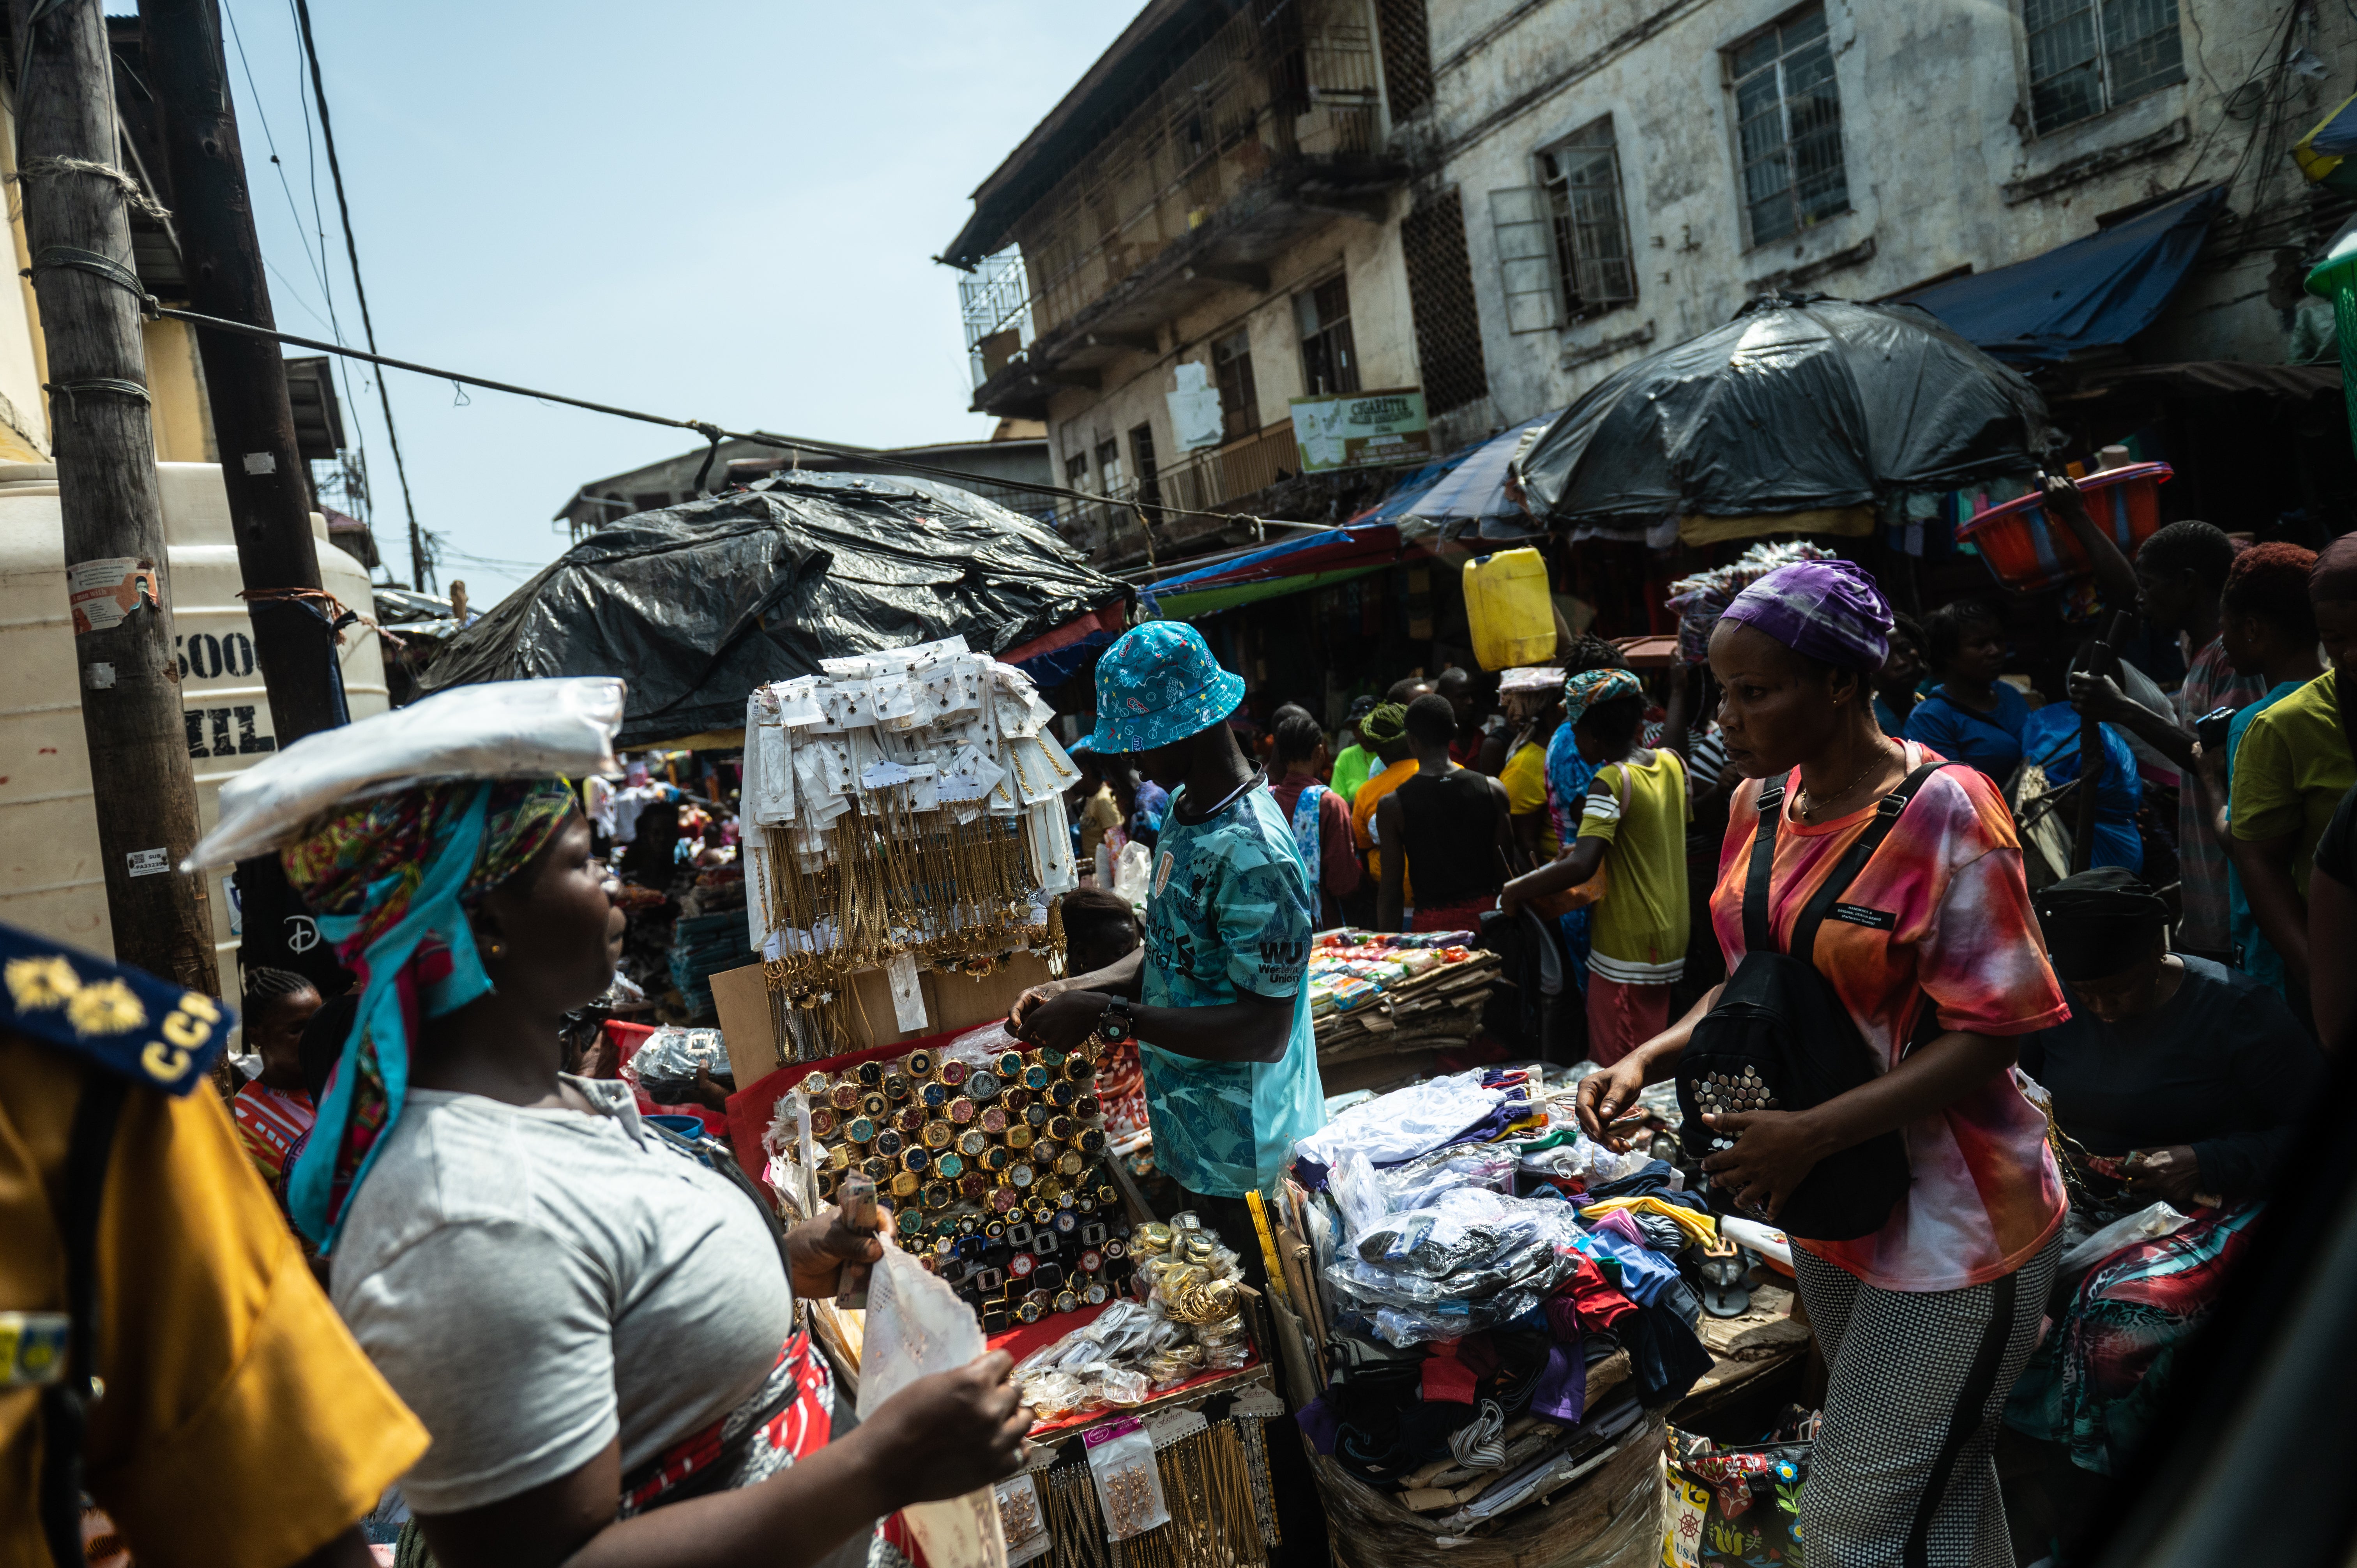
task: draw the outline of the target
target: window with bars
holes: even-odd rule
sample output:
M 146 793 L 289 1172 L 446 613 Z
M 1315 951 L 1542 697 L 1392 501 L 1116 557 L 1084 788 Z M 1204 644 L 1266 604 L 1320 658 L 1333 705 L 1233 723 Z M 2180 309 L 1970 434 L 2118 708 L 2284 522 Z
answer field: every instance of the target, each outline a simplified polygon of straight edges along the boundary
M 1094 450 L 1101 480 L 1101 493 L 1110 497 L 1118 497 L 1122 494 L 1123 468 L 1120 446 L 1117 440 L 1109 438 L 1100 442 Z
M 1429 413 L 1453 411 L 1487 395 L 1486 365 L 1461 192 L 1453 186 L 1417 203 L 1401 222 L 1401 237 L 1419 367 Z
M 1607 114 L 1563 143 L 1538 155 L 1539 170 L 1552 220 L 1553 237 L 1567 316 L 1577 320 L 1636 300 L 1637 287 L 1622 197 L 1613 121 Z
M 2185 80 L 2177 0 L 2023 0 L 2023 21 L 2029 45 L 2031 124 L 2039 134 L 2094 116 L 2142 95 Z
M 1137 477 L 1138 499 L 1148 508 L 1159 508 L 1162 504 L 1151 424 L 1136 424 L 1129 433 L 1133 460 Z
M 1728 67 L 1736 101 L 1743 193 L 1753 245 L 1782 240 L 1848 208 L 1838 93 L 1823 7 L 1812 6 L 1770 26 L 1728 52 Z
M 1241 329 L 1214 342 L 1212 354 L 1214 380 L 1220 394 L 1224 440 L 1232 441 L 1254 434 L 1259 427 L 1258 408 L 1248 331 Z
M 1306 396 L 1321 396 L 1355 392 L 1361 385 L 1351 334 L 1346 277 L 1338 275 L 1293 298 L 1301 344 Z

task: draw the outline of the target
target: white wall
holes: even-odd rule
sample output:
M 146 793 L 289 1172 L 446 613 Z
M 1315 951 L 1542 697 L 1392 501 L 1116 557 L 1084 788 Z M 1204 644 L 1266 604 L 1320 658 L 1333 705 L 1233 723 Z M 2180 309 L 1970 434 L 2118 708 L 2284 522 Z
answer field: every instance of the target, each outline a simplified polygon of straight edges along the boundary
M 2188 80 L 2040 138 L 2028 133 L 2027 58 L 2017 0 L 1824 0 L 1840 95 L 1850 210 L 1776 245 L 1748 244 L 1723 50 L 1793 9 L 1789 0 L 1544 0 L 1518 16 L 1513 0 L 1431 0 L 1436 103 L 1415 128 L 1440 183 L 1460 187 L 1496 419 L 1508 424 L 1562 405 L 1630 360 L 1726 321 L 1760 280 L 1873 242 L 1872 258 L 1807 283 L 1808 289 L 1864 300 L 1886 295 L 1968 263 L 1983 273 L 2095 231 L 2097 215 L 2243 166 L 2227 205 L 2247 209 L 2263 169 L 2258 152 L 2243 156 L 2255 122 L 2221 121 L 2220 105 L 2279 36 L 2289 0 L 2179 0 Z M 1488 193 L 1536 183 L 1535 153 L 1608 112 L 1614 119 L 1639 295 L 1635 303 L 1567 327 L 1509 335 Z M 2147 348 L 2168 358 L 2282 359 L 2281 321 L 2263 295 L 2272 259 L 2262 254 L 2190 279 Z M 2283 116 L 2294 139 L 2357 85 L 2357 18 L 2343 5 L 2316 6 L 2294 40 L 2326 61 L 2324 80 L 2297 81 Z M 2188 139 L 2170 149 L 2046 194 L 2007 203 L 2002 187 L 2170 129 L 2183 119 Z M 2302 185 L 2286 159 L 2266 195 L 2271 204 L 2294 197 Z M 1652 328 L 1651 340 L 1566 367 L 1607 343 Z

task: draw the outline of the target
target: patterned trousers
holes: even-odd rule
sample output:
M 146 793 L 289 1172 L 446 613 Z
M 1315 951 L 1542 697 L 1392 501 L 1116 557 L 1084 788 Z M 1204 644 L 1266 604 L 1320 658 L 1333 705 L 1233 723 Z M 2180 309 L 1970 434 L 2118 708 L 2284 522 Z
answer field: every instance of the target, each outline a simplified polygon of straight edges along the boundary
M 1812 1568 L 2012 1568 L 2013 1559 L 1993 1453 L 2007 1396 L 2032 1352 L 2062 1249 L 2059 1234 L 2016 1273 L 1977 1286 L 1947 1292 L 1903 1293 L 1866 1285 L 1846 1272 L 1795 1248 L 1800 1291 L 1830 1374 L 1821 1428 L 1799 1516 Z

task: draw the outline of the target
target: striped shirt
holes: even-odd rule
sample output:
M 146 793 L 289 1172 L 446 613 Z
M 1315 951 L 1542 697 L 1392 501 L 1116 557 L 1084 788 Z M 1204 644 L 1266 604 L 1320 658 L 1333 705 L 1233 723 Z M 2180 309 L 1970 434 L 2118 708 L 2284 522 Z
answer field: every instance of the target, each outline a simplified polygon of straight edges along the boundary
M 232 1101 L 234 1122 L 242 1142 L 267 1186 L 276 1191 L 287 1154 L 296 1141 L 310 1129 L 317 1114 L 308 1093 L 276 1091 L 257 1079 L 246 1083 Z
M 1684 835 L 1690 811 L 1684 764 L 1675 752 L 1661 747 L 1644 764 L 1615 763 L 1599 768 L 1586 801 L 1577 837 L 1605 840 L 1608 879 L 1606 895 L 1596 906 L 1588 965 L 1594 973 L 1624 984 L 1667 985 L 1682 977 L 1691 927 Z

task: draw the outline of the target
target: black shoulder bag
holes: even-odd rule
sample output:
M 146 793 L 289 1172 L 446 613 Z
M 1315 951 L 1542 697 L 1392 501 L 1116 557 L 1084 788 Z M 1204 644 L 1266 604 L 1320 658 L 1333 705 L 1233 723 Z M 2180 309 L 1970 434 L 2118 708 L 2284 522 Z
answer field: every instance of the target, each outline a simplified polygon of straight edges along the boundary
M 1695 1026 L 1676 1070 L 1684 1148 L 1695 1160 L 1734 1144 L 1703 1122 L 1702 1116 L 1766 1110 L 1802 1112 L 1860 1086 L 1876 1075 L 1867 1043 L 1833 987 L 1813 963 L 1816 936 L 1828 916 L 1887 929 L 1893 916 L 1839 903 L 1932 773 L 1951 763 L 1927 763 L 1911 771 L 1878 806 L 1875 819 L 1846 851 L 1795 921 L 1791 953 L 1779 950 L 1769 916 L 1772 865 L 1784 791 L 1781 783 L 1762 789 L 1744 899 L 1745 956 L 1728 979 L 1717 1003 Z M 1789 1196 L 1776 1223 L 1789 1234 L 1809 1240 L 1842 1241 L 1879 1230 L 1911 1181 L 1901 1135 L 1894 1130 L 1824 1158 Z

